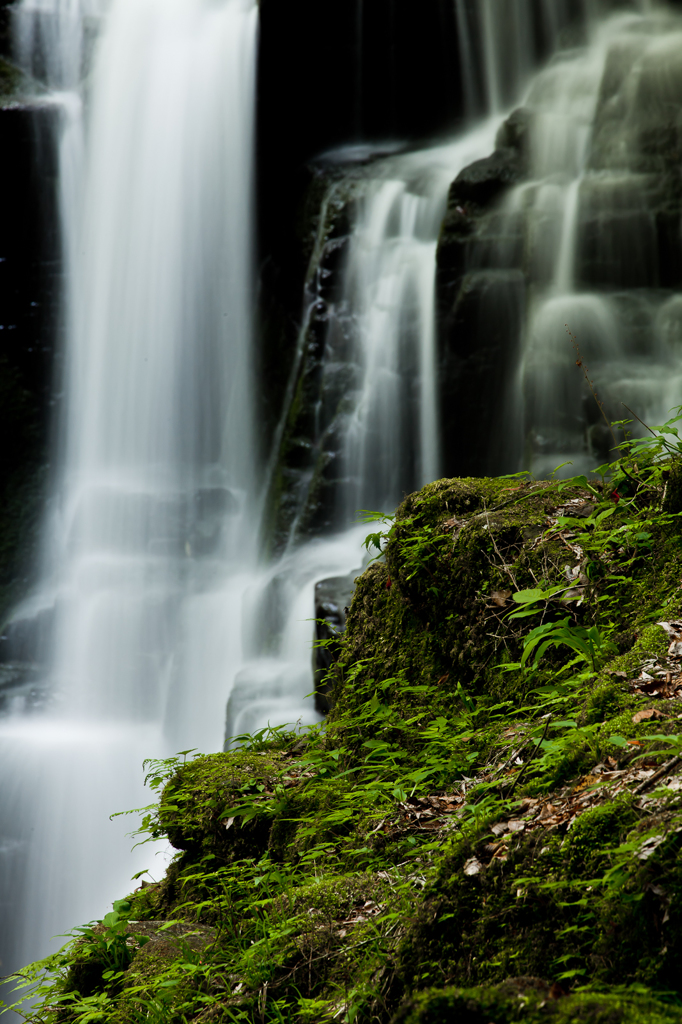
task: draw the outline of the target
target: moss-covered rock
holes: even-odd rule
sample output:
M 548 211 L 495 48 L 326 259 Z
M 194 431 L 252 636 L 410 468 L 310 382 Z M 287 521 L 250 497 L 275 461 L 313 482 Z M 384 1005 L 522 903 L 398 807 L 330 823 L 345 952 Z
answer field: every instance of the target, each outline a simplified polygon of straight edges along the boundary
M 677 1006 L 664 1006 L 649 997 L 625 992 L 617 995 L 605 994 L 586 994 L 567 996 L 560 986 L 550 986 L 539 978 L 513 978 L 496 988 L 444 989 L 428 990 L 401 1011 L 395 1019 L 395 1024 L 442 1024 L 451 1020 L 463 1024 L 510 1024 L 517 1021 L 539 1024 L 544 1021 L 568 1022 L 575 1024 L 585 1021 L 594 1024 L 662 1024 L 680 1020 L 682 1012 Z
M 265 813 L 231 832 L 235 817 L 229 813 L 248 795 L 257 794 L 264 807 L 273 799 L 275 786 L 280 783 L 287 766 L 285 755 L 280 752 L 235 751 L 228 754 L 215 754 L 192 761 L 166 787 L 159 807 L 159 824 L 175 848 L 190 852 L 195 859 L 203 852 L 225 860 L 263 853 L 267 847 L 268 819 Z
M 140 1019 L 202 1021 L 359 1021 L 410 1024 L 456 1020 L 492 1024 L 520 1021 L 671 1022 L 680 1019 L 682 935 L 682 789 L 677 734 L 682 700 L 682 655 L 678 654 L 682 556 L 676 517 L 661 510 L 666 479 L 657 465 L 639 462 L 628 500 L 579 480 L 563 484 L 514 478 L 441 480 L 406 498 L 377 541 L 385 554 L 360 577 L 329 676 L 334 702 L 325 729 L 255 738 L 251 747 L 151 765 L 152 778 L 164 794 L 145 825 L 154 837 L 165 834 L 179 851 L 162 882 L 142 885 L 129 899 L 123 946 L 104 921 L 89 948 L 80 940 L 48 966 L 61 971 L 47 999 L 69 1023 L 95 999 L 103 1021 L 132 1024 Z M 521 664 L 531 630 L 559 620 L 568 640 L 593 636 L 591 650 L 559 643 L 535 663 Z M 127 963 L 117 972 L 107 968 L 106 941 L 110 933 Z M 525 607 L 528 618 L 508 618 Z

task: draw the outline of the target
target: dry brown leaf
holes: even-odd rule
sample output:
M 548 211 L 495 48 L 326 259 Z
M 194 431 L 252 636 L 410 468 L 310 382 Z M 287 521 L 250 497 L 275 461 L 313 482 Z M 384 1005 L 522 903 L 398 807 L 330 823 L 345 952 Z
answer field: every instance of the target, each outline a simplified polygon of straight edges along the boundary
M 661 712 L 656 709 L 646 709 L 640 711 L 633 715 L 632 719 L 633 723 L 638 724 L 653 718 L 664 719 L 666 716 Z
M 581 778 L 575 789 L 576 792 L 580 792 L 583 790 L 600 782 L 601 780 L 599 775 L 590 774 Z
M 472 877 L 478 875 L 482 869 L 483 866 L 476 857 L 471 857 L 465 864 L 463 870 L 465 875 Z

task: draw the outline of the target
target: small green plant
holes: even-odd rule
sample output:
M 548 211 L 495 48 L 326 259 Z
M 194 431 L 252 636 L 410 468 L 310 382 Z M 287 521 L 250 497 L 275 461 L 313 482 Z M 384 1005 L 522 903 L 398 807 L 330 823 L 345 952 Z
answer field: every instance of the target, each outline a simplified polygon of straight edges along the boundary
M 663 487 L 659 464 L 626 455 L 596 481 L 444 481 L 406 500 L 398 517 L 383 516 L 364 546 L 388 561 L 366 573 L 347 635 L 334 639 L 335 706 L 325 725 L 301 732 L 271 729 L 240 735 L 227 753 L 182 752 L 172 758 L 145 762 L 147 783 L 161 801 L 143 810 L 141 838 L 167 835 L 181 848 L 165 880 L 114 906 L 113 914 L 82 929 L 60 954 L 41 964 L 47 974 L 27 1015 L 40 1024 L 186 1024 L 216 1020 L 300 1024 L 305 1020 L 391 1021 L 400 1010 L 393 993 L 410 1000 L 438 986 L 496 982 L 523 976 L 611 985 L 614 975 L 662 986 L 665 941 L 678 957 L 674 903 L 668 921 L 664 901 L 679 888 L 678 794 L 655 792 L 656 818 L 648 828 L 645 802 L 574 842 L 582 812 L 613 776 L 678 755 L 677 720 L 660 721 L 651 735 L 634 723 L 632 712 L 645 704 L 620 677 L 620 662 L 607 666 L 616 634 L 626 658 L 642 621 L 659 613 L 649 592 L 652 564 L 674 595 L 682 574 L 676 519 L 661 514 Z M 641 933 L 648 957 L 626 958 L 631 904 L 647 919 Z M 144 951 L 125 918 L 144 917 L 156 944 Z M 514 994 L 513 1019 L 529 1010 Z M 34 968 L 21 974 L 27 984 L 41 972 Z M 511 505 L 531 499 L 520 516 Z M 87 980 L 78 969 L 97 965 Z M 560 1001 L 566 1020 L 573 1004 Z
M 574 584 L 568 586 L 562 584 L 544 588 L 540 587 L 518 591 L 511 596 L 514 603 L 520 606 L 519 610 L 508 613 L 507 618 L 512 621 L 534 616 L 548 610 L 550 602 L 565 594 L 573 588 Z
M 561 620 L 543 623 L 531 630 L 523 639 L 523 653 L 519 663 L 504 663 L 499 666 L 502 671 L 514 671 L 528 667 L 533 671 L 537 670 L 542 659 L 548 650 L 567 646 L 577 657 L 562 668 L 566 670 L 583 661 L 591 672 L 595 672 L 599 666 L 607 657 L 617 653 L 617 648 L 604 636 L 596 625 L 586 627 L 572 622 L 569 616 Z
M 102 920 L 75 928 L 69 941 L 57 952 L 17 972 L 11 979 L 15 984 L 15 991 L 27 993 L 10 1007 L 0 1003 L 1 1012 L 12 1010 L 30 1020 L 44 1020 L 50 1024 L 65 1019 L 84 1024 L 105 1019 L 112 1008 L 112 998 L 124 974 L 139 950 L 149 942 L 148 936 L 130 934 L 128 919 L 131 906 L 128 900 L 114 901 L 113 908 Z M 90 977 L 101 977 L 104 991 L 82 995 L 73 979 L 94 968 L 94 975 L 90 972 Z
M 617 652 L 617 648 L 604 637 L 597 626 L 586 627 L 572 623 L 568 617 L 560 621 L 542 624 L 531 631 L 524 640 L 524 649 L 521 664 L 526 664 L 534 652 L 534 667 L 538 666 L 543 656 L 550 648 L 567 647 L 575 653 L 578 660 L 584 661 L 592 672 L 595 672 L 600 662 Z
M 146 944 L 149 940 L 143 936 L 138 936 L 132 939 L 129 933 L 128 916 L 131 904 L 126 900 L 119 900 L 114 902 L 112 911 L 106 914 L 100 922 L 76 928 L 74 933 L 82 935 L 78 946 L 79 954 L 102 965 L 108 971 L 116 972 L 124 970 L 131 962 L 138 948 Z
M 630 408 L 624 405 L 627 410 L 645 429 L 648 435 L 641 438 L 629 438 L 619 446 L 626 456 L 635 458 L 643 456 L 648 460 L 659 461 L 682 457 L 682 441 L 677 424 L 682 421 L 682 405 L 670 411 L 675 414 L 663 424 L 650 427 Z
M 384 555 L 386 542 L 395 523 L 395 516 L 367 510 L 363 510 L 359 512 L 360 521 L 368 523 L 375 522 L 381 523 L 386 529 L 373 532 L 367 535 L 362 545 L 368 553 L 373 549 L 377 552 L 370 561 L 376 560 Z

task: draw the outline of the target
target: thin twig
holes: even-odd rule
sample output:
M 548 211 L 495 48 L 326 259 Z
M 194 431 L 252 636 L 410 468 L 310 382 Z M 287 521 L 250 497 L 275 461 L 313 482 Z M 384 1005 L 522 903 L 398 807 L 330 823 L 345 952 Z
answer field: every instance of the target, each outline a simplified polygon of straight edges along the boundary
M 640 795 L 668 774 L 682 762 L 682 755 L 677 755 L 659 769 L 648 779 L 642 782 L 634 791 L 635 795 Z
M 612 425 L 605 412 L 603 404 L 599 399 L 594 385 L 589 376 L 587 367 L 582 358 L 577 339 L 572 333 L 566 324 L 565 326 L 568 334 L 571 339 L 577 355 L 576 365 L 581 368 L 585 379 L 603 418 L 611 434 L 615 449 L 619 446 Z
M 531 757 L 527 760 L 516 777 L 509 795 L 509 800 L 513 795 L 517 785 L 529 764 L 533 761 L 537 753 L 545 739 L 553 716 L 552 713 L 548 714 L 544 732 Z
M 655 431 L 646 424 L 630 407 L 625 404 L 626 403 L 621 402 L 621 405 L 645 427 L 652 435 L 656 437 L 658 436 Z
M 486 517 L 488 532 L 494 547 L 495 551 L 500 559 L 501 567 L 509 576 L 517 590 L 518 591 L 520 589 L 510 566 L 505 562 L 503 557 L 499 550 L 490 522 L 490 515 L 486 511 Z

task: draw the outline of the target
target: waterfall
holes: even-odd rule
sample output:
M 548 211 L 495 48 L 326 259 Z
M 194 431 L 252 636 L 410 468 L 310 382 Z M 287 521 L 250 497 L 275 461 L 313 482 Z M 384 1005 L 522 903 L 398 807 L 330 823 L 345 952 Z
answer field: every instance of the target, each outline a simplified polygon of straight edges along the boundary
M 284 410 L 269 452 L 259 452 L 254 406 L 253 330 L 253 125 L 257 14 L 255 0 L 23 0 L 17 11 L 18 46 L 25 67 L 51 86 L 46 101 L 58 108 L 64 257 L 65 409 L 56 443 L 59 478 L 46 522 L 43 584 L 7 626 L 8 643 L 26 643 L 37 623 L 49 623 L 48 657 L 29 698 L 17 691 L 12 713 L 0 723 L 2 765 L 0 891 L 5 923 L 0 948 L 5 971 L 46 951 L 52 935 L 104 912 L 139 869 L 162 873 L 165 849 L 129 852 L 124 822 L 107 823 L 108 814 L 144 803 L 140 761 L 188 747 L 217 750 L 228 736 L 274 723 L 314 722 L 311 619 L 322 614 L 341 629 L 354 578 L 362 566 L 359 508 L 390 512 L 404 494 L 437 477 L 459 438 L 445 437 L 435 258 L 451 183 L 467 166 L 490 155 L 505 115 L 521 101 L 532 117 L 530 171 L 468 240 L 465 272 L 472 289 L 485 274 L 482 325 L 508 319 L 507 350 L 518 354 L 500 403 L 506 418 L 493 441 L 501 470 L 518 470 L 528 456 L 539 475 L 571 457 L 577 473 L 604 447 L 598 422 L 584 423 L 584 393 L 563 324 L 569 323 L 601 389 L 655 416 L 679 395 L 682 363 L 682 299 L 659 266 L 640 131 L 643 117 L 656 119 L 679 78 L 679 20 L 660 12 L 600 17 L 597 3 L 562 0 L 452 0 L 467 128 L 457 139 L 411 152 L 365 145 L 327 155 L 320 163 L 329 179 L 303 298 L 302 323 Z M 281 483 L 279 556 L 262 564 L 258 536 L 268 499 Z M 578 9 L 588 42 L 561 51 L 563 35 Z M 615 86 L 604 104 L 605 71 L 616 68 Z M 522 288 L 518 324 L 507 315 Z M 358 98 L 366 84 L 358 68 Z
M 466 0 L 453 0 L 458 42 L 458 60 L 466 113 L 470 119 L 481 115 L 502 113 L 507 106 L 518 99 L 538 62 L 538 46 L 550 54 L 556 50 L 562 30 L 570 23 L 572 11 L 569 0 L 541 0 L 539 8 L 529 0 L 480 0 L 473 4 Z M 583 9 L 580 16 L 585 19 L 586 13 Z
M 494 139 L 494 126 L 489 122 L 457 143 L 416 155 L 411 154 L 382 163 L 380 176 L 371 182 L 360 203 L 351 241 L 341 298 L 328 309 L 327 347 L 338 348 L 337 336 L 343 332 L 349 309 L 355 320 L 349 360 L 356 370 L 354 407 L 344 419 L 340 457 L 339 523 L 351 523 L 359 509 L 390 511 L 403 494 L 439 477 L 438 404 L 436 374 L 434 287 L 436 243 L 452 173 L 484 155 Z
M 503 449 L 497 441 L 496 468 L 531 469 L 539 478 L 549 475 L 560 463 L 570 463 L 561 474 L 588 472 L 613 457 L 614 438 L 605 420 L 633 419 L 626 406 L 650 424 L 661 423 L 682 400 L 682 353 L 679 346 L 679 221 L 665 176 L 678 160 L 671 138 L 669 104 L 680 100 L 682 19 L 660 8 L 652 14 L 619 14 L 593 25 L 588 46 L 561 54 L 535 78 L 524 101 L 529 127 L 529 166 L 526 180 L 511 191 L 497 217 L 494 235 L 516 238 L 521 245 L 505 247 L 488 241 L 486 253 L 473 254 L 469 265 L 495 265 L 499 274 L 523 274 L 527 315 L 521 325 L 519 369 L 508 382 L 505 408 L 514 409 Z M 579 356 L 588 370 L 591 385 L 575 367 Z M 602 417 L 593 390 L 605 409 Z
M 391 512 L 404 495 L 438 477 L 441 471 L 437 334 L 435 300 L 436 247 L 450 184 L 461 169 L 490 153 L 501 118 L 500 109 L 522 92 L 539 57 L 531 0 L 475 5 L 455 0 L 453 11 L 459 39 L 459 61 L 467 115 L 474 127 L 453 143 L 379 159 L 383 147 L 355 145 L 324 156 L 332 180 L 325 197 L 305 289 L 303 321 L 285 415 L 274 457 L 276 484 L 288 493 L 277 515 L 286 553 L 257 588 L 258 622 L 267 622 L 266 635 L 237 676 L 228 704 L 228 733 L 261 727 L 286 705 L 285 695 L 311 690 L 310 630 L 301 629 L 300 618 L 325 617 L 342 630 L 355 576 L 361 568 L 361 542 L 368 529 L 354 524 L 360 510 Z M 552 50 L 568 20 L 568 4 L 547 0 L 541 6 L 545 49 Z M 342 218 L 351 209 L 351 228 L 343 235 L 333 222 L 334 211 Z M 344 178 L 343 166 L 359 160 Z
M 253 132 L 257 7 L 251 0 L 114 0 L 105 8 L 76 0 L 26 0 L 17 13 L 18 43 L 26 67 L 43 76 L 53 90 L 46 101 L 58 105 L 65 276 L 65 413 L 57 446 L 61 470 L 46 529 L 44 578 L 39 593 L 17 610 L 7 630 L 9 643 L 42 614 L 52 618 L 50 650 L 39 709 L 18 695 L 2 732 L 2 959 L 4 972 L 46 951 L 52 936 L 99 914 L 126 889 L 135 868 L 164 872 L 152 849 L 130 855 L 125 821 L 109 824 L 108 815 L 143 803 L 141 760 L 185 747 L 220 748 L 231 669 L 241 652 L 240 595 L 252 580 L 257 560 L 259 464 L 253 420 L 252 341 Z
M 16 51 L 19 62 L 24 69 L 47 84 L 53 93 L 70 92 L 78 93 L 87 68 L 90 45 L 104 7 L 105 0 L 25 0 L 15 12 Z
M 302 439 L 295 451 L 282 449 L 281 459 L 296 464 L 287 471 L 291 500 L 280 518 L 281 529 L 289 533 L 289 549 L 309 533 L 345 529 L 362 509 L 390 512 L 404 495 L 438 477 L 442 471 L 438 335 L 434 293 L 437 245 L 450 185 L 460 171 L 491 153 L 505 106 L 522 97 L 542 51 L 552 52 L 572 18 L 570 3 L 542 0 L 539 23 L 532 0 L 485 0 L 476 4 L 455 0 L 452 9 L 459 47 L 458 60 L 466 120 L 473 125 L 454 142 L 381 159 L 381 148 L 354 146 L 324 156 L 331 182 L 324 204 L 325 211 L 349 210 L 352 223 L 347 234 L 323 211 L 318 243 L 313 254 L 304 301 L 304 326 L 299 340 L 300 381 L 315 377 L 320 381 L 306 399 L 308 410 L 288 424 L 288 435 Z M 344 176 L 339 170 L 350 161 L 358 162 Z M 300 355 L 306 350 L 314 352 L 309 365 Z M 321 363 L 319 375 L 312 364 Z

